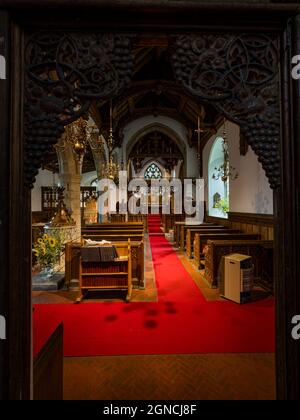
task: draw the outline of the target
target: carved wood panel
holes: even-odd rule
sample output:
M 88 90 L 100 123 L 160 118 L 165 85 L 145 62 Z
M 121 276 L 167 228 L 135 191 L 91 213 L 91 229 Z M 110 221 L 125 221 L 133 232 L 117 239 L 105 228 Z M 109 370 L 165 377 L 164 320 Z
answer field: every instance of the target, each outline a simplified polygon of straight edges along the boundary
M 279 76 L 279 39 L 276 35 L 254 34 L 212 34 L 207 33 L 199 35 L 183 35 L 176 38 L 172 60 L 175 73 L 178 79 L 190 93 L 215 106 L 227 118 L 240 126 L 242 134 L 257 155 L 267 175 L 270 185 L 274 189 L 280 185 L 280 127 Z
M 44 33 L 33 34 L 27 41 L 25 52 L 26 67 L 25 92 L 25 121 L 26 155 L 25 167 L 26 183 L 32 187 L 44 156 L 58 140 L 64 131 L 64 126 L 74 121 L 87 112 L 93 99 L 107 99 L 115 96 L 130 83 L 133 66 L 133 57 L 131 51 L 130 39 L 126 36 L 121 35 L 89 33 L 42 32 Z
M 247 213 L 229 213 L 229 219 L 218 218 L 210 216 L 206 216 L 206 221 L 219 224 L 219 223 L 232 229 L 236 229 L 242 231 L 240 232 L 249 233 L 260 234 L 262 240 L 267 240 L 271 241 L 274 240 L 274 220 L 273 216 L 269 215 L 263 215 Z

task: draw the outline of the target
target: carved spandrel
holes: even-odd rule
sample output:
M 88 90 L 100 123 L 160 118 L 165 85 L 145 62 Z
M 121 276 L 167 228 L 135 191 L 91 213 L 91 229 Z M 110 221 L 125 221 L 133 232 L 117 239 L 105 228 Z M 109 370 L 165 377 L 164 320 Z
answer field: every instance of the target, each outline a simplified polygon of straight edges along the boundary
M 93 99 L 109 99 L 120 93 L 122 89 L 130 83 L 133 66 L 133 59 L 130 40 L 128 36 L 109 34 L 101 34 L 52 32 L 34 34 L 27 40 L 25 55 L 26 66 L 25 115 L 26 159 L 25 165 L 26 183 L 32 187 L 44 156 L 59 139 L 64 131 L 64 126 L 76 120 L 87 112 Z
M 276 189 L 280 184 L 280 131 L 279 66 L 278 62 L 279 42 L 276 36 L 261 34 L 242 34 L 238 36 L 234 34 L 206 34 L 196 35 L 184 35 L 176 38 L 172 60 L 175 73 L 178 80 L 182 82 L 185 88 L 191 93 L 215 106 L 225 117 L 239 125 L 242 133 L 256 154 L 266 173 L 271 187 Z

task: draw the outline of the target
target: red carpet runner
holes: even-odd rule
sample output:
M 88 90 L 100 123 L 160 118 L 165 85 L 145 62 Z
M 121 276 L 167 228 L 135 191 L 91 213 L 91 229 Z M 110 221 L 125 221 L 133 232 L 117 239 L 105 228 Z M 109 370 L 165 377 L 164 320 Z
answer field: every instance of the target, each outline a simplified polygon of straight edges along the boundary
M 149 234 L 161 233 L 162 234 L 161 226 L 160 215 L 149 215 L 148 218 L 148 226 Z
M 64 321 L 64 356 L 128 355 L 133 354 L 178 354 L 232 352 L 274 352 L 275 337 L 274 303 L 271 298 L 248 304 L 240 305 L 225 301 L 207 302 L 181 263 L 167 240 L 161 235 L 151 235 L 150 240 L 152 251 L 159 299 L 159 303 L 93 303 L 77 305 L 63 304 L 35 305 L 34 318 L 34 353 L 38 351 L 58 324 Z M 150 227 L 150 233 L 154 233 Z

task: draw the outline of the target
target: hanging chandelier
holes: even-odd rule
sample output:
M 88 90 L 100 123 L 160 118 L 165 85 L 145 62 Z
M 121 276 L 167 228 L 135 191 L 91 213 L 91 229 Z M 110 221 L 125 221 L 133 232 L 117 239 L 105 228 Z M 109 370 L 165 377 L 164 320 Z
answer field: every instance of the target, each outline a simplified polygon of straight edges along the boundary
M 103 172 L 103 177 L 115 181 L 119 180 L 118 179 L 118 175 L 120 168 L 120 166 L 116 163 L 114 161 L 112 152 L 113 152 L 114 145 L 113 130 L 113 117 L 112 100 L 110 100 L 110 126 L 109 135 L 107 143 L 108 147 L 108 162 L 104 165 Z
M 84 157 L 87 151 L 88 145 L 90 145 L 92 151 L 102 151 L 104 147 L 103 142 L 99 134 L 99 130 L 95 124 L 89 125 L 87 120 L 81 116 L 79 119 L 65 128 L 66 136 L 64 142 L 61 146 L 57 146 L 61 149 L 65 149 L 67 145 L 70 145 L 73 152 L 74 153 L 79 164 L 82 165 Z
M 218 167 L 215 167 L 215 173 L 213 173 L 212 177 L 215 181 L 220 179 L 225 183 L 229 181 L 230 180 L 236 180 L 238 177 L 238 173 L 235 167 L 234 167 L 230 165 L 229 156 L 229 146 L 227 141 L 226 122 L 224 118 L 223 139 L 222 146 L 224 159 L 222 164 Z

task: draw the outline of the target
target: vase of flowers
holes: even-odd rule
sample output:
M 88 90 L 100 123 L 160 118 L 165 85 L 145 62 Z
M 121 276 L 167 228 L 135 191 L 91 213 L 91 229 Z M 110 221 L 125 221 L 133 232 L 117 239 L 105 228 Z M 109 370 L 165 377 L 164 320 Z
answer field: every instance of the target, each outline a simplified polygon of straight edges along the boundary
M 62 245 L 59 235 L 52 232 L 51 236 L 47 234 L 45 234 L 41 237 L 37 239 L 36 243 L 34 244 L 33 253 L 35 256 L 40 269 L 41 269 L 43 274 L 45 278 L 51 278 L 53 274 L 54 270 L 55 264 L 59 261 L 61 253 Z

